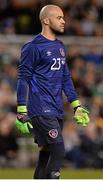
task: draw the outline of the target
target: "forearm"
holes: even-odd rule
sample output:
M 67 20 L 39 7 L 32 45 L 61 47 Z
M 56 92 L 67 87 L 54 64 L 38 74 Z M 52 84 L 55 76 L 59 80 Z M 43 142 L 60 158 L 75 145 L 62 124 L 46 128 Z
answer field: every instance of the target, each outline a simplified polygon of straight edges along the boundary
M 68 64 L 64 64 L 63 75 L 63 90 L 65 94 L 66 95 L 69 102 L 71 103 L 76 100 L 78 99 L 78 97 L 75 89 L 74 86 L 71 76 L 70 71 L 69 73 L 69 69 L 67 65 Z
M 78 100 L 78 97 L 73 84 L 71 77 L 65 76 L 63 82 L 63 90 L 65 94 L 66 95 L 69 102 L 71 103 L 76 100 Z
M 18 79 L 17 86 L 17 104 L 20 105 L 26 105 L 27 104 L 28 90 L 28 82 L 24 79 Z

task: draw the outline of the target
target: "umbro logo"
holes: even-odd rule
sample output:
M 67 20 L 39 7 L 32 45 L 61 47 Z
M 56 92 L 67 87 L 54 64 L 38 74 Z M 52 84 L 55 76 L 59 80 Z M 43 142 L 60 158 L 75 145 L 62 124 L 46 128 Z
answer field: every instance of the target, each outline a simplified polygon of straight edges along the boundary
M 48 51 L 46 52 L 47 56 L 51 56 L 52 52 L 50 51 Z

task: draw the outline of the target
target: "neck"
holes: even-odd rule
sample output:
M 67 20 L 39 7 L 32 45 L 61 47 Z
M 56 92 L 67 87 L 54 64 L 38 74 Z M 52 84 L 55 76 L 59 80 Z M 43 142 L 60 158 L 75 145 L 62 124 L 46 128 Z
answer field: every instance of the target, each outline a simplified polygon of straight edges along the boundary
M 42 30 L 41 34 L 45 37 L 50 40 L 55 40 L 56 38 L 56 36 L 50 29 L 46 28 L 42 28 Z

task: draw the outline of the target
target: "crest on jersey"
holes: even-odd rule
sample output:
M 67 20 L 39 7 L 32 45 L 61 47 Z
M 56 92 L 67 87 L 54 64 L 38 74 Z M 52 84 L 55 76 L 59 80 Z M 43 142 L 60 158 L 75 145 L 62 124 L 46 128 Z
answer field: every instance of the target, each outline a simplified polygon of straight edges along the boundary
M 65 56 L 65 52 L 63 48 L 60 48 L 59 50 L 61 55 L 64 57 Z
M 49 136 L 53 138 L 56 138 L 58 135 L 58 130 L 56 129 L 51 129 L 49 132 Z

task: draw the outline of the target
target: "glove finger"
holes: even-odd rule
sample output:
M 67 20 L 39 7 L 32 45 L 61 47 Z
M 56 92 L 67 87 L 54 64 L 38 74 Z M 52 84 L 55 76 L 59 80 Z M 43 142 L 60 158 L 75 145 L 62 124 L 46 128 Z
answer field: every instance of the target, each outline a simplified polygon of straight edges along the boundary
M 77 124 L 80 124 L 84 126 L 87 126 L 88 123 L 85 122 L 85 118 L 84 118 L 80 116 L 76 117 L 73 118 L 76 120 Z
M 33 127 L 31 123 L 29 122 L 27 123 L 28 127 L 32 129 Z
M 29 132 L 28 123 L 24 123 L 24 130 L 23 128 L 24 132 L 24 135 L 26 133 L 27 134 L 31 133 Z
M 82 108 L 82 112 L 85 113 L 89 114 L 89 111 L 86 109 Z
M 87 126 L 89 122 L 87 118 L 88 117 L 82 117 L 82 121 L 83 121 L 82 125 L 85 126 Z
M 22 127 L 22 123 L 20 121 L 16 120 L 16 127 L 20 133 L 24 133 L 22 132 L 24 131 Z
M 88 124 L 90 120 L 88 115 L 85 113 L 83 117 L 84 118 L 84 122 Z
M 17 128 L 19 129 L 22 125 L 22 121 L 21 123 L 16 117 L 16 119 L 15 123 Z
M 82 119 L 81 116 L 74 116 L 74 118 L 78 124 L 81 124 L 82 123 Z

